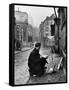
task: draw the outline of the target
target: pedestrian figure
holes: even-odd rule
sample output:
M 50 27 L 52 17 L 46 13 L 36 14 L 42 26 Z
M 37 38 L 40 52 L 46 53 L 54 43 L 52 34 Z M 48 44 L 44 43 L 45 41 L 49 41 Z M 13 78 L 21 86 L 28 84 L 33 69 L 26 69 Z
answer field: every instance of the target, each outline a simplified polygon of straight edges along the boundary
M 35 46 L 34 50 L 31 52 L 28 60 L 28 64 L 30 76 L 36 75 L 37 76 L 42 76 L 44 73 L 45 64 L 48 63 L 46 60 L 48 57 L 45 58 L 40 56 L 39 52 L 41 45 L 40 43 L 36 43 Z
M 21 46 L 20 41 L 17 40 L 16 44 L 16 48 L 17 50 L 21 50 Z

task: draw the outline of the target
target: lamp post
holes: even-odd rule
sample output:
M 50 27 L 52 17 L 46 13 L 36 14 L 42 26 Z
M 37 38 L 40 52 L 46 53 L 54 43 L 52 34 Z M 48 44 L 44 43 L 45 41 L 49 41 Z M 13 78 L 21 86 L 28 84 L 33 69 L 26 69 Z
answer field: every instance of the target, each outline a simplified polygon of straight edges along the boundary
M 57 38 L 58 48 L 58 53 L 59 51 L 59 30 L 60 22 L 60 18 L 58 18 L 56 12 L 55 7 L 54 9 L 55 15 L 56 17 L 54 19 L 55 23 L 57 26 L 57 32 L 58 40 Z

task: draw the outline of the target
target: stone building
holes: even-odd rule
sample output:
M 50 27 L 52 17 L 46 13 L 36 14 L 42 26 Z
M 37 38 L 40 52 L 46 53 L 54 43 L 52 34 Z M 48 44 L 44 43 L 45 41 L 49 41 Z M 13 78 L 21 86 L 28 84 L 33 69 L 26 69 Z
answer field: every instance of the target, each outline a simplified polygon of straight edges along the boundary
M 14 14 L 15 16 L 15 47 L 16 49 L 20 48 L 21 49 L 25 44 L 26 46 L 27 39 L 27 35 L 26 35 L 28 23 L 28 14 L 25 12 L 17 11 L 16 10 Z
M 59 44 L 60 50 L 61 48 L 63 52 L 66 53 L 66 48 L 67 42 L 66 44 L 67 36 L 67 18 L 66 13 L 67 15 L 66 10 L 66 8 L 59 8 L 58 11 L 58 16 L 60 19 L 59 34 Z
M 40 35 L 41 43 L 43 43 L 44 48 L 48 42 L 48 38 L 46 37 L 51 36 L 51 25 L 54 25 L 54 19 L 55 17 L 53 13 L 50 17 L 47 16 L 45 20 L 42 22 L 41 23 L 39 27 L 40 29 Z
M 60 9 L 59 7 L 57 14 L 58 12 L 58 20 L 57 24 L 58 22 L 57 26 L 55 23 L 56 27 L 55 34 L 55 37 L 58 37 L 54 39 L 57 39 L 54 41 L 56 41 L 58 45 L 57 46 L 55 42 L 55 46 L 59 47 L 56 49 L 55 47 L 55 49 L 57 52 L 58 53 L 62 56 L 63 56 L 63 58 L 62 62 L 64 75 L 66 75 L 67 65 L 67 8 L 61 7 Z
M 54 17 L 55 17 L 53 13 L 50 17 L 47 17 L 44 21 L 44 37 L 49 36 L 51 36 L 51 25 L 55 24 L 54 23 Z

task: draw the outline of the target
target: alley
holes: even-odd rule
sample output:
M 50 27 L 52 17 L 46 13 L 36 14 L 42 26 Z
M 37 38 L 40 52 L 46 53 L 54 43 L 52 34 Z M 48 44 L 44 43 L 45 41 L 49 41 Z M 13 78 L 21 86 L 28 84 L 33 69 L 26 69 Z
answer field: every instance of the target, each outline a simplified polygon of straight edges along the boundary
M 11 46 L 9 50 L 10 50 L 11 57 L 12 61 L 10 59 L 11 64 L 15 64 L 14 65 L 14 67 L 12 66 L 10 72 L 10 76 L 12 76 L 14 72 L 14 75 L 12 79 L 14 78 L 14 84 L 17 85 L 37 84 L 41 83 L 42 84 L 46 83 L 47 84 L 54 83 L 58 83 L 62 82 L 66 83 L 67 81 L 67 45 L 67 7 L 50 6 L 46 6 L 46 7 L 42 5 L 31 5 L 31 7 L 27 5 L 26 4 L 26 8 L 24 5 L 20 6 L 21 5 L 15 5 L 14 12 L 14 17 L 12 16 L 10 24 L 11 26 L 10 30 L 14 33 L 10 32 L 10 46 Z M 41 57 L 45 57 L 48 63 L 44 63 L 44 61 L 39 61 L 42 60 L 46 60 Z M 43 75 L 40 77 L 36 77 L 39 76 L 43 73 Z M 33 52 L 32 51 L 34 48 L 36 49 Z M 28 62 L 28 58 L 29 58 L 29 63 Z M 32 54 L 30 55 L 30 53 L 32 52 Z M 30 56 L 30 58 L 29 57 L 29 54 Z M 30 70 L 30 75 L 29 73 Z M 14 68 L 14 70 L 12 69 Z M 42 72 L 44 71 L 44 73 Z M 41 74 L 39 75 L 37 74 Z M 12 14 L 13 16 L 13 13 Z M 29 68 L 28 66 L 29 65 Z
M 28 67 L 27 62 L 28 64 L 28 59 L 29 55 L 32 50 L 33 49 L 30 50 L 16 54 L 15 57 L 15 84 L 26 84 L 27 80 L 28 82 L 29 76 Z

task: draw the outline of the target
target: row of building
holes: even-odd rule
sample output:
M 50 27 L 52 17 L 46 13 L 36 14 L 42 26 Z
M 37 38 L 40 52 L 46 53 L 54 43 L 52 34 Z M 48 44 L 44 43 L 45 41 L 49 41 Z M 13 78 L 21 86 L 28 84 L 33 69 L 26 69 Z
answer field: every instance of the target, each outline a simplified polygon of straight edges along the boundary
M 39 29 L 40 27 L 40 38 L 41 42 L 45 48 L 45 46 L 47 46 L 52 45 L 50 44 L 54 44 L 54 39 L 53 37 L 55 32 L 53 31 L 55 31 L 54 28 L 55 28 L 54 25 L 55 22 L 54 21 L 55 15 L 53 14 L 49 17 L 47 16 L 45 20 L 42 22 L 41 23 Z M 48 40 L 48 36 L 50 39 L 51 37 L 53 41 L 51 42 L 49 38 Z M 53 43 L 52 43 L 52 42 L 53 42 Z
M 63 52 L 66 52 L 67 46 L 67 9 L 62 7 L 60 8 L 58 8 L 57 12 L 58 16 L 57 18 L 55 14 L 53 14 L 49 17 L 45 17 L 47 18 L 42 22 L 41 23 L 39 29 L 40 27 L 40 40 L 44 47 L 46 46 L 53 45 L 54 45 L 57 50 L 58 46 L 60 50 L 61 48 Z M 48 39 L 49 36 L 50 39 Z M 51 39 L 52 41 L 53 42 L 50 41 Z
M 28 22 L 28 14 L 26 12 L 16 11 L 15 12 L 14 16 L 15 14 L 15 48 L 16 50 L 20 49 L 21 51 L 22 47 L 26 46 L 30 46 L 33 41 L 33 29 L 32 24 L 31 26 Z

